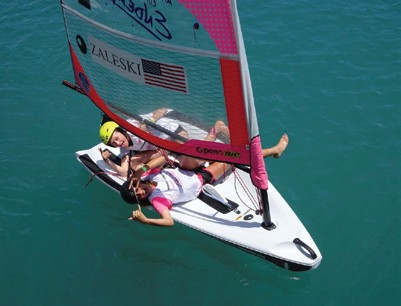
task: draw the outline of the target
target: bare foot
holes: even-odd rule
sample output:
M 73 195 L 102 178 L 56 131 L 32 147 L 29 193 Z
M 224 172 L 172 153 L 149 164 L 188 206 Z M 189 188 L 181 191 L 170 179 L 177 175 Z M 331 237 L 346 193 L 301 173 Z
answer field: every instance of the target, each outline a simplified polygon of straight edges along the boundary
M 223 121 L 220 120 L 219 119 L 211 129 L 208 134 L 205 140 L 211 141 L 215 141 L 217 138 L 219 134 L 223 134 L 225 136 L 229 139 L 229 132 L 228 128 Z
M 275 153 L 273 155 L 274 158 L 279 158 L 285 150 L 288 144 L 289 140 L 289 139 L 288 135 L 284 133 L 278 143 L 275 147 L 273 147 Z
M 222 134 L 226 137 L 229 138 L 229 130 L 225 123 L 223 121 L 219 120 L 217 120 L 214 126 L 216 130 L 217 134 L 217 135 Z

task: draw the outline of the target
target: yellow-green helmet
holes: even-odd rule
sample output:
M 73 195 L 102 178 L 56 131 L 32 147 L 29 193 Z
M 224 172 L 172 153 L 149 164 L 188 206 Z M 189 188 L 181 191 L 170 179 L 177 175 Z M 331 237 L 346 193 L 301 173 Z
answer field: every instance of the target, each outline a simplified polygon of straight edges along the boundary
M 106 145 L 108 144 L 112 135 L 116 128 L 120 127 L 119 126 L 116 122 L 112 121 L 108 121 L 102 125 L 99 132 L 102 142 Z

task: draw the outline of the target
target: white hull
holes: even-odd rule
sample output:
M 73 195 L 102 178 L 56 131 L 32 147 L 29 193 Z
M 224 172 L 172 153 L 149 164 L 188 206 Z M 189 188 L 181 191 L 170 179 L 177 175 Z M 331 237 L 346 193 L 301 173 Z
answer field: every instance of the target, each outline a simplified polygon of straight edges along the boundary
M 175 205 L 171 212 L 174 220 L 225 242 L 233 245 L 270 261 L 284 268 L 297 271 L 313 269 L 319 265 L 322 257 L 315 243 L 303 225 L 284 199 L 270 181 L 268 192 L 272 222 L 277 226 L 274 230 L 267 230 L 262 227 L 263 218 L 253 210 L 249 210 L 249 206 L 254 208 L 244 190 L 239 183 L 234 173 L 230 173 L 223 182 L 219 182 L 215 187 L 222 196 L 238 204 L 238 208 L 225 214 L 218 211 L 199 199 L 183 204 Z M 95 176 L 108 186 L 117 191 L 125 179 L 115 175 L 111 168 L 103 161 L 98 149 L 106 146 L 101 143 L 90 149 L 76 152 L 77 159 L 92 173 L 105 172 Z M 250 180 L 249 175 L 242 170 L 236 169 L 236 173 L 245 183 L 247 188 L 252 194 L 253 198 L 257 199 L 256 191 Z M 297 238 L 305 243 L 312 251 L 293 242 Z M 120 149 L 106 147 L 118 156 L 120 153 Z M 248 202 L 246 206 L 242 201 Z

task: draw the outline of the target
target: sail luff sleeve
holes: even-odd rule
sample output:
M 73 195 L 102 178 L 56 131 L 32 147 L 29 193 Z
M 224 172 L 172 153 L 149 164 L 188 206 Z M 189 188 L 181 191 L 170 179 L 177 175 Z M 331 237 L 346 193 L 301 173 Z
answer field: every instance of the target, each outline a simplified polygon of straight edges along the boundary
M 263 153 L 259 135 L 251 140 L 251 179 L 253 184 L 257 187 L 261 189 L 268 189 L 268 175 L 266 170 L 264 161 L 263 157 Z
M 251 180 L 255 186 L 261 189 L 268 189 L 268 177 L 264 161 L 262 148 L 259 133 L 252 87 L 246 53 L 237 9 L 235 0 L 232 0 L 233 17 L 237 38 L 237 44 L 239 52 L 242 81 L 244 104 L 245 112 L 247 120 L 247 130 L 250 134 L 251 142 L 250 146 L 251 170 Z

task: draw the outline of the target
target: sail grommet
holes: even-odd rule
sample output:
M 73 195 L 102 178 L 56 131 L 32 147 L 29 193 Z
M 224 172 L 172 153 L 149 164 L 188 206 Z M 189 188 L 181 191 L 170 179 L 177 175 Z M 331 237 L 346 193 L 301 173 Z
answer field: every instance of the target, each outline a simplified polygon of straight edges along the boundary
M 83 54 L 86 54 L 87 52 L 87 47 L 85 42 L 83 38 L 79 35 L 76 36 L 76 41 L 80 50 Z

